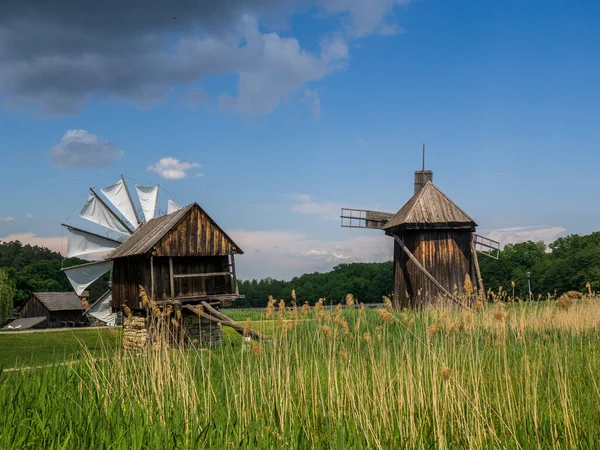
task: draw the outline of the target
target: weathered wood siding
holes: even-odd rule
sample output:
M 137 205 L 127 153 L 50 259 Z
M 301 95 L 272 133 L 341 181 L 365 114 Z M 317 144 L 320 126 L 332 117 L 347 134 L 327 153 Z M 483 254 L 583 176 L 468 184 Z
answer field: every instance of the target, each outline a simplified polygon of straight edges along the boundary
M 21 318 L 38 317 L 49 317 L 50 313 L 49 311 L 42 302 L 38 300 L 35 296 L 31 295 L 29 299 L 25 305 L 24 305 L 20 315 Z
M 462 293 L 466 274 L 472 275 L 471 240 L 472 234 L 470 230 L 425 230 L 421 231 L 405 231 L 398 234 L 408 248 L 434 278 L 451 293 L 456 285 Z M 440 291 L 409 258 L 396 241 L 394 247 L 394 303 L 397 308 L 419 308 L 433 303 Z
M 36 326 L 33 328 L 53 328 L 65 326 L 65 323 L 72 322 L 85 322 L 83 311 L 73 310 L 49 311 L 42 302 L 32 295 L 23 308 L 20 315 L 21 318 L 38 317 L 47 317 L 47 320 Z
M 155 247 L 156 256 L 226 256 L 233 253 L 232 241 L 198 208 L 194 208 L 182 219 L 180 223 L 167 233 Z
M 133 256 L 114 260 L 113 270 L 112 293 L 113 309 L 117 310 L 126 305 L 133 310 L 141 308 L 139 296 L 139 285 L 143 286 L 150 298 L 152 292 L 150 262 L 150 257 L 142 256 Z M 214 277 L 174 278 L 175 296 L 180 298 L 233 293 L 231 280 L 231 276 L 218 276 Z M 226 272 L 230 270 L 228 256 L 219 256 L 203 257 L 173 257 L 173 271 L 175 275 L 182 274 Z M 171 299 L 169 263 L 169 258 L 155 256 L 153 260 L 154 266 L 154 300 Z

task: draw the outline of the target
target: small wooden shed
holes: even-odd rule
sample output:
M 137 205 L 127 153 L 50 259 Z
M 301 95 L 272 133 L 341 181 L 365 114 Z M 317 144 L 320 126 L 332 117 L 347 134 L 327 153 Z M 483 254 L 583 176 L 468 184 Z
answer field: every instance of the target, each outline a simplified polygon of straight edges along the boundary
M 85 325 L 82 314 L 85 309 L 80 298 L 73 292 L 36 292 L 31 294 L 29 299 L 22 309 L 20 319 L 33 318 L 41 318 L 45 316 L 46 320 L 37 322 L 30 327 L 39 328 L 51 328 L 81 325 Z
M 170 214 L 154 218 L 142 225 L 126 241 L 110 254 L 107 258 L 113 261 L 112 284 L 112 309 L 117 312 L 127 305 L 131 310 L 139 310 L 143 308 L 139 295 L 139 286 L 143 286 L 151 299 L 157 302 L 164 301 L 176 301 L 182 304 L 195 304 L 203 301 L 225 305 L 240 297 L 237 284 L 234 255 L 244 253 L 241 249 L 213 219 L 195 202 Z
M 394 237 L 394 304 L 400 309 L 405 308 L 422 307 L 435 302 L 435 297 L 443 292 L 439 287 L 440 285 L 449 292 L 453 292 L 455 287 L 462 292 L 467 273 L 475 281 L 473 254 L 473 235 L 478 224 L 430 181 L 426 181 L 422 186 L 415 185 L 416 194 L 382 227 L 388 235 Z

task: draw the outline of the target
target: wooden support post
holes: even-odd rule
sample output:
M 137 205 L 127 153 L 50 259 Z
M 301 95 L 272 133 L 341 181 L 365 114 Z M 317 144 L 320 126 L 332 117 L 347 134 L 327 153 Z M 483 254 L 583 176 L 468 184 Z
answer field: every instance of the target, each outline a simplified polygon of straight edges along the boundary
M 473 259 L 473 260 L 475 267 L 479 290 L 480 290 L 482 299 L 486 299 L 486 294 L 481 274 L 480 269 L 476 247 L 474 241 L 472 241 L 471 244 Z
M 232 274 L 233 290 L 235 294 L 235 295 L 239 295 L 239 289 L 238 284 L 235 267 L 235 262 L 234 255 L 232 252 L 231 257 L 231 268 Z
M 170 285 L 171 297 L 174 301 L 175 297 L 174 278 L 172 257 L 169 257 L 169 267 Z
M 465 309 L 470 310 L 470 308 L 451 295 L 450 292 L 445 289 L 426 269 L 416 258 L 405 245 L 403 241 L 398 236 L 394 236 L 395 240 L 411 260 L 423 273 L 432 283 L 452 300 L 452 301 Z
M 153 261 L 153 257 L 152 255 L 150 259 L 150 263 L 151 285 L 151 300 L 156 300 L 155 297 L 155 289 L 154 270 Z

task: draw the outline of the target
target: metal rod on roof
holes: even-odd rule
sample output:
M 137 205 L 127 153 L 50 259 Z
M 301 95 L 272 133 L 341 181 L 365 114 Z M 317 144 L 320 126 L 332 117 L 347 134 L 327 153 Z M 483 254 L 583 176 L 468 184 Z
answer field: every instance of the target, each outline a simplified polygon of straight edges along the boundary
M 423 143 L 422 146 L 422 170 L 424 174 L 425 168 L 425 143 Z

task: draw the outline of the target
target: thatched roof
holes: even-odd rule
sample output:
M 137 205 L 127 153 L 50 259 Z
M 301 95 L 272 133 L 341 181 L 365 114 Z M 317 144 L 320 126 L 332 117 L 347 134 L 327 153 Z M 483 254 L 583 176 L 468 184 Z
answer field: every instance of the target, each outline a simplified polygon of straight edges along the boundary
M 473 228 L 477 226 L 474 220 L 470 217 L 441 191 L 429 181 L 384 225 L 383 229 L 388 230 L 395 228 L 417 229 L 438 228 Z
M 125 242 L 107 256 L 106 259 L 114 259 L 124 257 L 144 254 L 148 252 L 188 214 L 194 208 L 199 208 L 202 212 L 223 235 L 233 244 L 238 253 L 244 253 L 241 249 L 197 203 L 192 203 L 170 214 L 164 215 L 150 220 L 137 229 Z
M 71 291 L 72 292 L 36 292 L 32 294 L 35 297 L 50 311 L 77 310 L 84 310 L 81 300 L 76 293 Z

